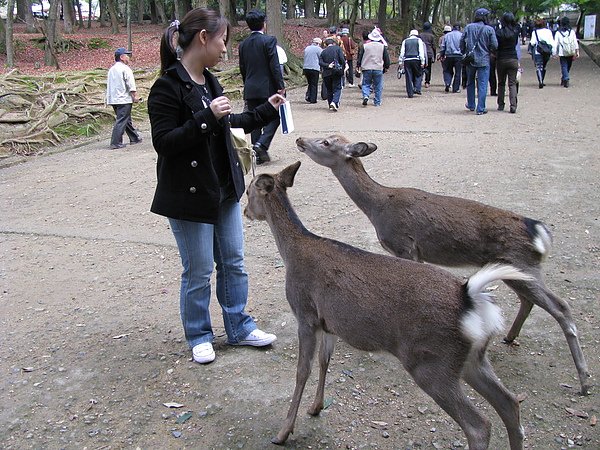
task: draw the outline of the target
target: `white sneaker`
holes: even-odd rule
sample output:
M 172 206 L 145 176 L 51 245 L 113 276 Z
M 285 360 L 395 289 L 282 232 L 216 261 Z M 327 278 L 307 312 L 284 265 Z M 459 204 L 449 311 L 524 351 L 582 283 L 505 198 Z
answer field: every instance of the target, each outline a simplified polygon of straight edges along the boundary
M 330 102 L 329 108 L 334 111 L 337 111 L 338 109 L 337 105 L 333 102 L 331 104 Z
M 232 345 L 261 347 L 269 345 L 273 343 L 277 339 L 276 335 L 264 332 L 258 329 L 255 329 L 244 339 Z
M 201 343 L 194 346 L 192 350 L 193 354 L 193 360 L 200 364 L 206 364 L 211 362 L 215 360 L 215 353 L 211 342 L 207 342 L 205 343 Z

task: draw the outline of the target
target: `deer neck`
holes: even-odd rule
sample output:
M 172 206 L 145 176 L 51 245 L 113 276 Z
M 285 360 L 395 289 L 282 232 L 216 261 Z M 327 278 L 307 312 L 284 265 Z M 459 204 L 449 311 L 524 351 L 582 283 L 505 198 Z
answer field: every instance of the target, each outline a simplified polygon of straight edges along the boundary
M 305 246 L 306 240 L 314 236 L 304 226 L 292 207 L 286 192 L 278 191 L 270 199 L 266 212 L 266 220 L 270 227 L 280 254 L 285 262 L 289 256 L 297 254 L 298 250 Z
M 382 187 L 369 176 L 360 160 L 356 158 L 351 158 L 343 164 L 341 164 L 331 169 L 348 195 L 354 202 L 367 216 L 371 216 L 372 213 L 380 210 L 381 203 L 380 198 Z

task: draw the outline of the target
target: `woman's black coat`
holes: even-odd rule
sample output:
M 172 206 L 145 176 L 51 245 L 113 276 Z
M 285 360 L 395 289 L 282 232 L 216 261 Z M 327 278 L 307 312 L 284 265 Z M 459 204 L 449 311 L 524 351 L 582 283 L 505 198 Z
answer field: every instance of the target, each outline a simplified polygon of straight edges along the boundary
M 221 194 L 219 188 L 229 181 L 218 178 L 224 176 L 231 177 L 237 200 L 241 198 L 245 189 L 244 176 L 230 137 L 229 127 L 243 128 L 247 133 L 268 123 L 278 116 L 278 111 L 267 102 L 251 112 L 236 114 L 217 120 L 210 109 L 204 107 L 201 93 L 178 61 L 168 69 L 152 86 L 148 100 L 148 111 L 150 119 L 153 145 L 158 155 L 157 166 L 157 187 L 151 208 L 152 212 L 172 218 L 213 224 L 217 222 Z M 211 150 L 227 152 L 230 173 L 219 175 L 214 167 Z M 223 95 L 223 90 L 217 80 L 209 71 L 204 70 L 206 85 L 215 98 Z

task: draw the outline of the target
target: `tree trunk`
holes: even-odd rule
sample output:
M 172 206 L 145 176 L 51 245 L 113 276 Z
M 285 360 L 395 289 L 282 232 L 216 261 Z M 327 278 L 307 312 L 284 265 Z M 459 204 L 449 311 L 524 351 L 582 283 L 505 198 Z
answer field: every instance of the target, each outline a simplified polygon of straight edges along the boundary
M 5 35 L 6 59 L 6 66 L 11 69 L 14 65 L 13 24 L 14 4 L 14 0 L 8 0 L 7 5 L 7 13 Z M 0 18 L 0 22 L 2 21 Z
M 386 32 L 387 14 L 387 0 L 380 0 L 378 14 L 378 26 L 384 34 Z
M 143 24 L 145 9 L 145 4 L 144 0 L 138 0 L 137 3 L 137 23 Z
M 293 19 L 295 18 L 295 14 L 296 0 L 287 0 L 287 5 L 286 18 L 289 19 Z
M 163 0 L 155 0 L 154 5 L 155 3 L 158 18 L 160 23 L 167 23 L 168 19 L 166 14 Z
M 281 0 L 266 0 L 266 10 L 268 29 L 268 34 L 272 35 L 276 37 L 279 45 L 283 47 L 287 52 L 289 47 L 285 40 L 283 30 L 283 22 L 281 10 Z
M 92 7 L 92 0 L 88 0 L 88 9 L 87 28 L 90 29 L 91 29 L 92 14 L 93 14 Z
M 325 0 L 326 15 L 327 21 L 327 26 L 330 27 L 334 25 L 335 23 L 334 13 L 335 7 L 335 0 Z
M 228 18 L 231 14 L 230 5 L 231 7 L 230 1 L 228 0 L 219 0 L 219 8 L 220 14 L 224 17 Z M 232 56 L 232 44 L 233 39 L 229 39 L 226 48 L 227 46 L 227 58 L 225 59 L 230 59 Z
M 353 0 L 352 5 L 352 9 L 350 13 L 349 21 L 350 25 L 350 29 L 349 29 L 351 38 L 353 35 L 354 37 L 354 30 L 358 14 L 359 8 L 359 0 Z
M 116 2 L 115 0 L 106 0 L 107 8 L 109 16 L 110 16 L 112 31 L 113 34 L 119 34 L 119 22 L 117 9 Z
M 315 1 L 313 0 L 305 0 L 304 3 L 305 7 L 304 14 L 305 14 L 305 18 L 309 19 L 315 17 Z
M 59 37 L 57 24 L 59 12 L 59 5 L 62 0 L 51 0 L 48 12 L 48 17 L 45 23 L 45 36 L 46 40 L 45 45 L 44 62 L 46 66 L 54 66 L 58 69 L 60 69 L 55 50 L 55 45 Z
M 31 6 L 31 2 L 27 0 L 17 0 L 17 18 L 22 21 L 26 22 L 26 33 L 34 33 L 37 31 L 35 25 L 35 21 L 32 13 Z M 14 23 L 14 17 L 13 20 Z
M 81 30 L 84 27 L 83 22 L 83 15 L 80 1 L 75 4 L 77 18 L 78 26 Z
M 74 6 L 72 0 L 62 0 L 63 22 L 63 26 L 65 34 L 73 34 L 74 10 Z

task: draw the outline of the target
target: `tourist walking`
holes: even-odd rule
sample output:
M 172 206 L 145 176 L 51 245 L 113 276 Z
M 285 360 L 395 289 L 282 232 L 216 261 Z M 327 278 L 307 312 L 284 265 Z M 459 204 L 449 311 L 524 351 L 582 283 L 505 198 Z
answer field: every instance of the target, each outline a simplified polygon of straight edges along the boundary
M 499 111 L 503 111 L 505 107 L 505 99 L 506 83 L 508 78 L 509 104 L 511 113 L 515 113 L 517 109 L 517 75 L 519 68 L 519 61 L 517 53 L 517 46 L 519 45 L 520 29 L 515 19 L 514 15 L 510 12 L 505 12 L 501 18 L 499 27 L 496 30 L 496 36 L 498 41 L 498 45 L 496 63 L 498 84 L 498 88 L 497 92 L 498 96 L 497 102 Z
M 443 75 L 445 87 L 445 92 L 449 92 L 451 88 L 453 93 L 460 93 L 462 69 L 462 54 L 460 46 L 462 35 L 460 24 L 455 24 L 448 33 L 444 35 L 440 47 L 440 55 L 443 71 Z
M 419 38 L 423 41 L 426 47 L 426 52 L 427 56 L 424 68 L 423 69 L 425 81 L 424 85 L 425 89 L 430 87 L 432 72 L 432 66 L 435 61 L 436 57 L 436 39 L 434 35 L 432 30 L 432 26 L 430 22 L 425 22 L 423 25 L 423 31 L 419 34 Z
M 344 74 L 345 60 L 342 49 L 333 37 L 328 37 L 325 41 L 326 47 L 319 56 L 319 64 L 322 69 L 323 81 L 327 94 L 327 101 L 330 110 L 335 112 L 339 110 L 342 85 L 342 79 Z
M 266 16 L 262 11 L 250 10 L 246 17 L 246 22 L 252 33 L 239 44 L 239 66 L 244 86 L 243 91 L 243 97 L 249 111 L 253 111 L 260 105 L 264 104 L 269 97 L 276 93 L 285 94 L 285 87 L 277 51 L 277 38 L 266 34 Z M 251 134 L 251 140 L 256 156 L 256 164 L 262 164 L 271 160 L 268 151 L 280 122 L 277 117 L 261 129 L 255 129 Z
M 574 59 L 579 57 L 579 47 L 577 38 L 574 30 L 571 29 L 569 17 L 563 17 L 560 21 L 560 27 L 555 36 L 555 41 L 553 53 L 559 57 L 561 69 L 561 85 L 568 89 L 570 81 L 570 71 Z
M 318 86 L 320 70 L 319 57 L 322 51 L 321 45 L 322 41 L 320 38 L 316 37 L 312 41 L 304 50 L 303 69 L 303 73 L 306 78 L 308 84 L 305 99 L 307 103 L 317 103 Z
M 486 103 L 487 89 L 489 80 L 490 70 L 490 53 L 496 51 L 498 44 L 494 29 L 487 24 L 488 10 L 484 8 L 479 8 L 475 11 L 473 23 L 466 25 L 461 41 L 461 50 L 464 54 L 473 53 L 473 61 L 466 64 L 467 80 L 466 90 L 467 92 L 467 99 L 466 108 L 472 111 L 476 111 L 477 115 L 487 114 Z M 475 103 L 476 97 L 475 93 L 476 87 L 475 83 L 477 83 L 477 103 Z
M 402 63 L 404 68 L 405 74 L 406 91 L 409 98 L 413 98 L 414 94 L 421 95 L 421 87 L 423 71 L 426 61 L 426 47 L 422 40 L 418 37 L 419 33 L 415 28 L 409 32 L 409 37 L 402 42 L 399 59 Z
M 354 58 L 356 51 L 356 44 L 353 39 L 349 34 L 349 28 L 341 28 L 341 35 L 342 47 L 346 61 L 347 65 L 346 74 L 346 80 L 348 84 L 348 87 L 354 87 Z
M 552 31 L 545 26 L 545 22 L 542 18 L 535 21 L 534 27 L 529 46 L 529 51 L 532 56 L 536 69 L 536 73 L 538 81 L 538 86 L 541 90 L 545 85 L 546 66 L 551 57 L 555 44 Z
M 363 45 L 362 50 L 358 57 L 357 64 L 361 69 L 362 77 L 362 90 L 363 106 L 367 106 L 371 93 L 373 89 L 374 97 L 373 103 L 375 107 L 381 105 L 383 88 L 384 83 L 383 79 L 383 75 L 390 66 L 391 62 L 387 48 L 383 43 L 383 38 L 376 28 L 368 36 L 368 41 Z
M 140 101 L 137 95 L 137 90 L 133 73 L 129 65 L 131 52 L 124 48 L 117 48 L 114 55 L 115 63 L 109 70 L 107 76 L 106 103 L 114 108 L 115 116 L 115 123 L 112 130 L 110 146 L 111 149 L 118 149 L 123 148 L 127 145 L 122 142 L 124 133 L 126 133 L 132 145 L 143 141 L 139 133 L 134 127 L 131 118 L 132 104 Z

